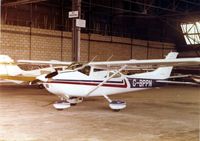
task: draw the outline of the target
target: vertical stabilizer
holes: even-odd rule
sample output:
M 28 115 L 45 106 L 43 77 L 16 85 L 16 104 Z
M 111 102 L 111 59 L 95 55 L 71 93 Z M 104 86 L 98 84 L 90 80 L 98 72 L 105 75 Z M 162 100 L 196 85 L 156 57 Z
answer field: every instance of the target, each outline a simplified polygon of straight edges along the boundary
M 135 74 L 134 77 L 139 78 L 155 79 L 166 79 L 170 77 L 173 67 L 160 67 L 155 70 L 151 72 L 147 72 L 138 74 Z M 176 59 L 178 55 L 178 53 L 176 52 L 170 52 L 166 57 L 165 59 L 168 60 L 172 59 Z
M 21 74 L 21 73 L 24 71 L 19 68 L 21 67 L 19 67 L 15 64 L 13 59 L 12 59 L 7 55 L 0 55 L 0 75 L 9 75 L 13 76 Z
M 166 79 L 170 77 L 173 67 L 161 67 L 152 72 L 153 73 L 155 73 L 157 78 L 162 79 Z M 170 52 L 166 57 L 165 59 L 169 60 L 172 59 L 176 59 L 178 55 L 178 53 L 176 52 Z

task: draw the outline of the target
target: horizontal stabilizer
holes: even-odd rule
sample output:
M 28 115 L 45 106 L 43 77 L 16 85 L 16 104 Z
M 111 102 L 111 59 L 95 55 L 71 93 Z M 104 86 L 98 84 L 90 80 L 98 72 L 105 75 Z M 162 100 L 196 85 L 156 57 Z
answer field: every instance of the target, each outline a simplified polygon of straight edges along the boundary
M 162 80 L 158 80 L 155 82 L 163 84 L 174 84 L 187 85 L 193 85 L 200 86 L 198 83 L 190 82 L 174 81 Z

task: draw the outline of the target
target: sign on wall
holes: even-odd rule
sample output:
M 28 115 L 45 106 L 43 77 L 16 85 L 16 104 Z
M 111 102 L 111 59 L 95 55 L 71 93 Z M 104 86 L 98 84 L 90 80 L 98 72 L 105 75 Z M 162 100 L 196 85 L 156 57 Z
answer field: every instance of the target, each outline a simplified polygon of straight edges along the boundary
M 78 16 L 78 11 L 69 11 L 68 16 L 70 18 L 77 18 Z
M 76 27 L 78 27 L 85 28 L 86 26 L 86 20 L 80 19 L 76 19 Z

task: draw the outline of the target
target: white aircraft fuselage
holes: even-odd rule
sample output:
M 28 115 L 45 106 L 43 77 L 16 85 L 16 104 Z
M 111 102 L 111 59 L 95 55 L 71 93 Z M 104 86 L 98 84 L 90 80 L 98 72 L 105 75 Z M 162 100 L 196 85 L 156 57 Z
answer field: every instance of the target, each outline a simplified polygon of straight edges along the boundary
M 121 73 L 115 74 L 117 75 L 113 78 L 112 78 L 103 84 L 89 95 L 87 94 L 92 90 L 96 88 L 101 83 L 112 74 L 115 72 L 113 71 L 101 71 L 95 72 L 91 71 L 89 75 L 83 74 L 82 72 L 76 71 L 68 72 L 60 73 L 60 74 L 56 76 L 44 83 L 44 87 L 50 92 L 57 95 L 74 96 L 80 97 L 95 96 L 109 95 L 135 91 L 142 90 L 154 87 L 159 87 L 156 83 L 156 79 L 149 78 L 142 78 L 141 75 L 137 77 L 137 73 L 136 75 L 124 75 Z M 145 75 L 149 73 L 149 72 L 145 73 L 143 74 Z
M 120 69 L 115 71 L 96 69 L 92 66 L 88 65 L 80 69 L 74 71 L 72 70 L 68 70 L 59 73 L 47 81 L 43 83 L 45 88 L 50 92 L 57 95 L 63 95 L 67 97 L 73 96 L 80 97 L 96 96 L 109 95 L 130 92 L 135 91 L 142 90 L 154 87 L 158 87 L 158 83 L 155 81 L 159 80 L 163 80 L 169 78 L 170 75 L 173 67 L 161 67 L 151 72 L 148 72 L 131 75 L 124 75 L 120 73 Z M 167 60 L 169 59 L 173 59 L 177 57 L 178 53 L 169 53 L 166 57 L 165 59 Z M 124 69 L 122 65 L 121 70 L 123 70 Z M 126 65 L 123 66 L 126 67 Z

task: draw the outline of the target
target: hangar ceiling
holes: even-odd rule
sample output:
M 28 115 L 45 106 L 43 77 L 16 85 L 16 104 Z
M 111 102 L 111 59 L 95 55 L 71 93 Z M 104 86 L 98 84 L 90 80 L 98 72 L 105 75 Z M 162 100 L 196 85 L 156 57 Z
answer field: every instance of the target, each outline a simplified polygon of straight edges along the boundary
M 96 33 L 104 35 L 111 35 L 118 36 L 135 38 L 140 39 L 160 41 L 171 42 L 175 43 L 178 51 L 194 50 L 199 57 L 200 50 L 199 45 L 190 45 L 189 48 L 184 39 L 180 24 L 183 23 L 188 23 L 195 22 L 200 20 L 200 0 L 167 0 L 163 1 L 157 0 L 120 0 L 116 1 L 112 0 L 82 0 L 81 2 L 82 18 L 87 20 L 87 27 L 81 31 L 87 33 Z M 72 7 L 72 1 L 60 0 L 2 0 L 2 8 L 1 17 L 2 23 L 14 25 L 18 25 L 35 27 L 40 28 L 62 30 L 67 31 L 71 31 L 72 24 L 70 19 L 68 19 L 68 11 L 71 11 Z

